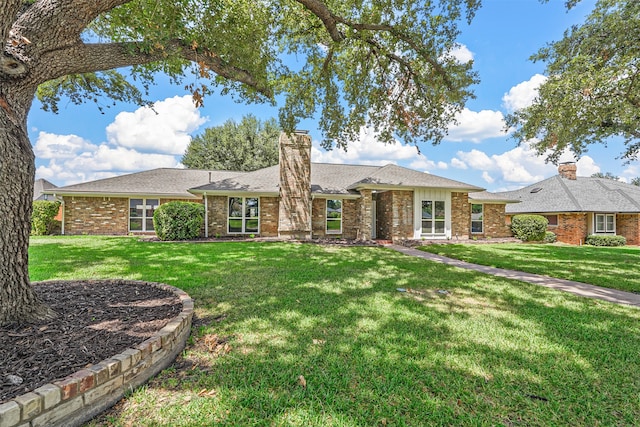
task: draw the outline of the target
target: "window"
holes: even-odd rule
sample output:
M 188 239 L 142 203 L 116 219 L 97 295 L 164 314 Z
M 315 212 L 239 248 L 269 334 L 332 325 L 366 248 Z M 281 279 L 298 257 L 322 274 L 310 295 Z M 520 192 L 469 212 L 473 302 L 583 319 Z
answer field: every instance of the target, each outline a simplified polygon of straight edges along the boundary
M 551 226 L 557 226 L 558 224 L 558 215 L 544 215 L 544 216 L 548 221 L 548 225 Z
M 228 200 L 229 211 L 228 222 L 228 233 L 259 233 L 259 198 L 230 197 Z
M 329 198 L 326 202 L 326 232 L 329 234 L 334 233 L 339 235 L 342 231 L 342 200 L 329 200 Z
M 426 201 L 422 200 L 422 234 L 445 234 L 445 201 Z
M 615 233 L 615 214 L 595 214 L 595 233 Z
M 471 204 L 471 233 L 483 233 L 483 204 Z
M 129 218 L 129 230 L 133 232 L 139 231 L 143 232 L 148 231 L 154 231 L 153 222 L 153 214 L 155 210 L 159 205 L 159 199 L 130 199 Z

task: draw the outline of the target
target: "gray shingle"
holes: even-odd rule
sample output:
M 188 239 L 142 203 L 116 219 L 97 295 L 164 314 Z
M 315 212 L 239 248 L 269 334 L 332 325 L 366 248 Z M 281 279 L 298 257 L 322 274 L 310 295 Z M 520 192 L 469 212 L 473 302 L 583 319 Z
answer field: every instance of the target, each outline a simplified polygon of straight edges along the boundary
M 496 193 L 494 194 L 519 200 L 521 203 L 507 205 L 506 212 L 510 214 L 521 213 L 547 213 L 570 212 L 618 212 L 623 213 L 640 212 L 640 187 L 617 181 L 601 178 L 579 177 L 575 180 L 567 179 L 557 175 L 547 179 L 515 191 Z
M 189 198 L 196 198 L 188 189 L 202 184 L 211 181 L 223 180 L 232 176 L 242 175 L 244 172 L 230 171 L 214 171 L 160 168 L 151 170 L 67 186 L 47 191 L 49 193 L 55 193 L 59 195 L 96 195 L 129 196 L 134 195 Z

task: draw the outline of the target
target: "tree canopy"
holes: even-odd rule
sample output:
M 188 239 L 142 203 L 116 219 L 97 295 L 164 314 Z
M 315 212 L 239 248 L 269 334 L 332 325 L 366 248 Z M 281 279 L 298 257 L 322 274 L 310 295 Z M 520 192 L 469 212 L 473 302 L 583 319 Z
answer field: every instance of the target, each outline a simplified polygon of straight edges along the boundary
M 266 0 L 0 0 L 0 39 L 3 43 L 0 67 L 0 254 L 0 322 L 41 319 L 52 314 L 39 300 L 29 285 L 28 248 L 35 164 L 27 129 L 27 117 L 36 93 L 45 107 L 55 112 L 62 97 L 77 103 L 105 96 L 118 100 L 145 103 L 145 90 L 161 72 L 174 83 L 188 85 L 199 103 L 210 93 L 217 90 L 246 102 L 268 102 L 279 106 L 280 125 L 287 131 L 294 131 L 299 120 L 313 116 L 318 118 L 325 146 L 343 146 L 357 137 L 362 126 L 372 127 L 383 141 L 398 136 L 407 142 L 428 141 L 439 143 L 451 122 L 472 95 L 469 87 L 478 80 L 469 63 L 460 63 L 454 56 L 460 21 L 471 20 L 481 0 Z
M 597 143 L 606 144 L 613 136 L 624 139 L 625 150 L 620 157 L 629 160 L 637 159 L 640 147 L 640 2 L 636 0 L 598 0 L 594 9 L 583 24 L 574 26 L 567 30 L 561 40 L 549 44 L 531 58 L 535 61 L 545 61 L 548 79 L 539 87 L 539 94 L 532 105 L 514 113 L 507 117 L 507 126 L 516 128 L 514 137 L 520 141 L 534 140 L 533 145 L 541 155 L 550 150 L 549 160 L 556 161 L 565 149 L 569 148 L 578 157 L 588 150 L 589 145 Z M 570 8 L 580 0 L 569 0 L 567 4 Z
M 274 118 L 263 122 L 252 115 L 245 115 L 238 124 L 233 120 L 228 120 L 222 125 L 205 129 L 203 133 L 193 138 L 188 147 L 182 159 L 182 163 L 188 168 L 195 169 L 212 169 L 223 170 L 252 171 L 277 164 L 279 159 L 278 143 L 280 131 L 280 127 Z

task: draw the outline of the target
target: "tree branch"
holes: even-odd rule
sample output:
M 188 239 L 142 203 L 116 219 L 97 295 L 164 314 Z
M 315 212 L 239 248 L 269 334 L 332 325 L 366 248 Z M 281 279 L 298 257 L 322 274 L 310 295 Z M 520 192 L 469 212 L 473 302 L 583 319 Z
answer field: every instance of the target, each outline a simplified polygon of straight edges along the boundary
M 330 36 L 334 42 L 340 42 L 346 37 L 338 30 L 336 17 L 322 1 L 312 0 L 296 0 L 308 9 L 322 21 Z
M 102 71 L 123 67 L 148 64 L 165 60 L 171 56 L 176 56 L 204 67 L 227 79 L 247 85 L 267 97 L 272 99 L 273 95 L 272 90 L 264 84 L 260 82 L 248 71 L 234 66 L 221 58 L 214 52 L 205 50 L 197 51 L 185 42 L 181 40 L 173 40 L 165 45 L 164 49 L 149 53 L 142 52 L 138 43 L 122 43 L 78 44 L 68 48 L 45 53 L 40 60 L 48 65 L 40 83 L 71 74 L 79 74 Z
M 8 39 L 10 30 L 13 23 L 14 22 L 22 3 L 22 0 L 4 0 L 0 5 L 0 41 L 4 47 L 4 45 Z

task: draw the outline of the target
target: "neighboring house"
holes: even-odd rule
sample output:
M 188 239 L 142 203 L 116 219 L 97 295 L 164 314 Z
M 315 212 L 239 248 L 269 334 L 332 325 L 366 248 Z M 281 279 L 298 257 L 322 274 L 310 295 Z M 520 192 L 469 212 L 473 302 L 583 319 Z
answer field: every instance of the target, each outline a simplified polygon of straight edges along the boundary
M 208 171 L 181 169 L 159 169 L 58 188 L 48 192 L 62 198 L 64 207 L 63 234 L 120 234 L 153 232 L 152 212 L 161 204 L 171 200 L 197 201 L 205 205 L 204 235 L 208 237 L 247 235 L 266 237 L 301 238 L 343 237 L 349 239 L 468 239 L 473 235 L 483 237 L 506 237 L 512 235 L 505 221 L 505 205 L 513 201 L 501 196 L 497 197 L 476 186 L 390 164 L 385 166 L 366 166 L 310 163 L 311 137 L 299 131 L 290 138 L 283 134 L 280 138 L 280 164 L 252 172 Z
M 57 186 L 50 182 L 44 179 L 37 179 L 34 183 L 33 201 L 46 200 L 55 200 L 50 194 L 43 193 L 47 190 L 51 190 L 57 188 Z
M 493 194 L 497 197 L 502 196 L 509 199 L 519 200 L 520 203 L 506 205 L 506 212 L 509 217 L 516 214 L 541 214 L 549 220 L 548 230 L 554 232 L 560 242 L 578 245 L 584 243 L 587 236 L 593 234 L 623 235 L 629 245 L 640 245 L 640 187 L 609 179 L 576 176 L 576 163 L 571 162 L 558 165 L 559 174 L 519 190 Z

